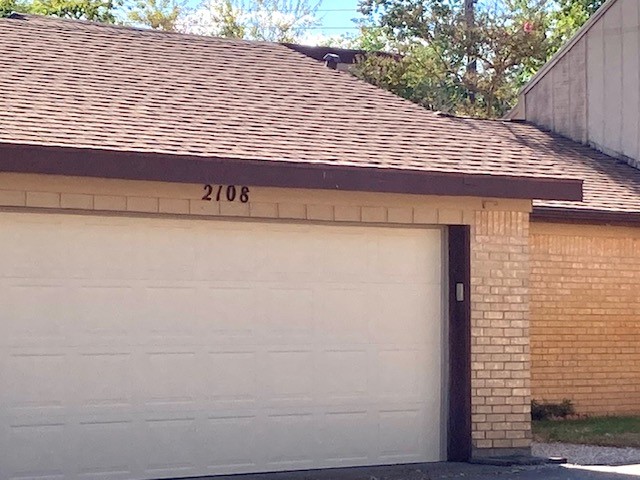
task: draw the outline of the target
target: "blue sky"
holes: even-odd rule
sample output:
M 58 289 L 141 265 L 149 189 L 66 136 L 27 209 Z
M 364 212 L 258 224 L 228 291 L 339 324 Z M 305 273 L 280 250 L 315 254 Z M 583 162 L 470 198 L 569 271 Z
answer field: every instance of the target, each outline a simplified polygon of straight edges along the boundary
M 361 16 L 358 10 L 359 0 L 320 0 L 320 5 L 316 15 L 319 21 L 318 25 L 309 29 L 301 40 L 301 43 L 312 45 L 325 43 L 328 37 L 340 37 L 346 34 L 356 34 L 358 30 L 353 19 Z M 196 10 L 203 4 L 203 0 L 187 0 L 187 4 Z M 319 0 L 309 0 L 309 5 L 315 5 Z M 246 0 L 249 4 L 255 0 Z
M 318 12 L 318 16 L 321 20 L 321 25 L 314 29 L 317 34 L 325 36 L 338 36 L 345 33 L 356 33 L 355 25 L 351 20 L 360 15 L 357 11 L 358 0 L 323 0 Z

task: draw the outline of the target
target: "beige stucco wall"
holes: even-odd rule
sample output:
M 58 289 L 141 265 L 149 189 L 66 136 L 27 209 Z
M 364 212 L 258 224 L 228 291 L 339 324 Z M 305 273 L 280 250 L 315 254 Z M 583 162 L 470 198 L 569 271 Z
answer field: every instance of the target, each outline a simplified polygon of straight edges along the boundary
M 470 225 L 472 233 L 472 402 L 473 442 L 477 449 L 506 448 L 525 448 L 530 445 L 529 324 L 528 301 L 529 254 L 528 250 L 530 201 L 457 197 L 444 197 L 250 187 L 249 203 L 203 202 L 203 184 L 179 184 L 0 173 L 0 209 L 44 209 L 110 213 L 188 215 L 198 216 L 385 224 L 443 225 Z
M 525 119 L 575 140 L 592 146 L 612 156 L 625 158 L 630 164 L 637 166 L 640 158 L 640 60 L 637 53 L 640 48 L 640 2 L 636 0 L 616 0 L 602 7 L 603 14 L 593 23 L 587 25 L 586 33 L 547 67 L 524 91 L 520 98 L 519 105 L 511 114 L 512 118 Z
M 640 228 L 604 226 L 538 223 L 531 223 L 531 319 L 532 387 L 533 399 L 555 402 L 567 398 L 573 401 L 579 413 L 590 414 L 640 414 L 640 292 L 638 288 L 640 277 Z

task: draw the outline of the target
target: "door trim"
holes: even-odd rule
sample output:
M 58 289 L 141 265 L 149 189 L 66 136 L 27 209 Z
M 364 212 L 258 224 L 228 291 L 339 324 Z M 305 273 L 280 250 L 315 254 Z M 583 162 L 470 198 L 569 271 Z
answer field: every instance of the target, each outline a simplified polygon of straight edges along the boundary
M 471 429 L 471 322 L 470 279 L 471 273 L 470 226 L 450 226 L 448 230 L 449 300 L 449 395 L 447 461 L 468 462 L 472 457 Z

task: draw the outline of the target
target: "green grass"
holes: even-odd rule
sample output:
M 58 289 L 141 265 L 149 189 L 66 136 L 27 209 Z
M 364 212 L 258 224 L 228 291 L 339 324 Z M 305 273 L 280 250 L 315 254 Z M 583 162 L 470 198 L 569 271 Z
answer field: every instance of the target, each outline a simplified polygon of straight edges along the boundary
M 560 420 L 548 420 L 534 421 L 532 427 L 535 441 L 544 443 L 555 442 L 622 447 L 633 447 L 640 448 L 640 416 L 626 417 L 593 417 L 580 419 Z

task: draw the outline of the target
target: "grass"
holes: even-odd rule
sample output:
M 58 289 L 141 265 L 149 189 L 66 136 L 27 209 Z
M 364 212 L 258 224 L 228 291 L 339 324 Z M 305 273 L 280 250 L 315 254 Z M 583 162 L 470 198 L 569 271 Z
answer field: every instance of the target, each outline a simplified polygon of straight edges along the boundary
M 611 417 L 596 417 L 562 420 L 546 420 L 534 421 L 532 425 L 534 441 L 546 443 L 555 442 L 620 447 L 631 447 L 640 448 L 640 416 L 626 417 Z

